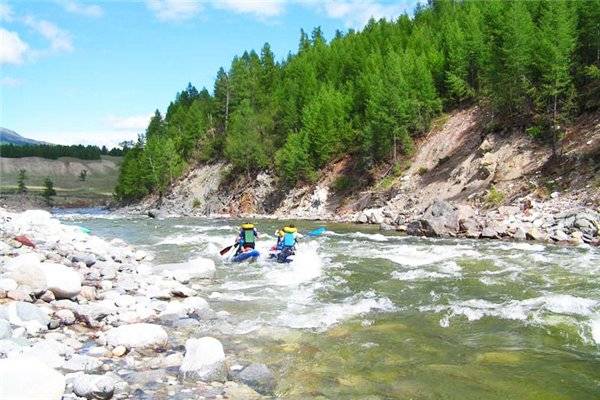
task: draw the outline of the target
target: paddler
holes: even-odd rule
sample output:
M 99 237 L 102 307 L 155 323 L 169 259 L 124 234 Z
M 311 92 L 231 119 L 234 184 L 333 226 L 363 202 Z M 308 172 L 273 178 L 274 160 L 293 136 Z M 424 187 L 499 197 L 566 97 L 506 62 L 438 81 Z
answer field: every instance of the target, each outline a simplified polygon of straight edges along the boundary
M 297 228 L 292 224 L 287 224 L 281 231 L 282 235 L 278 239 L 277 248 L 281 250 L 278 256 L 278 261 L 283 262 L 291 255 L 295 255 L 295 248 L 297 241 L 298 235 Z
M 250 222 L 246 222 L 240 225 L 240 232 L 238 237 L 236 240 L 236 244 L 237 250 L 235 256 L 250 249 L 255 249 L 255 243 L 257 236 L 258 238 L 258 233 L 254 225 Z

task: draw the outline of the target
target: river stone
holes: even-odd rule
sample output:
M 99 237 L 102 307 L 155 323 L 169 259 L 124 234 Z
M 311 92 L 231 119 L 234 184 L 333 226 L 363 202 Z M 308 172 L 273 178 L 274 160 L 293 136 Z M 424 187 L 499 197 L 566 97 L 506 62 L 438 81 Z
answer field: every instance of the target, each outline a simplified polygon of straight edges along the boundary
M 81 276 L 75 271 L 61 264 L 43 262 L 40 266 L 46 278 L 49 290 L 53 292 L 57 299 L 67 299 L 77 296 L 81 290 Z
M 271 370 L 266 365 L 262 364 L 253 363 L 242 370 L 237 377 L 240 381 L 254 389 L 259 393 L 266 395 L 271 394 L 275 388 L 275 378 Z
M 7 292 L 13 290 L 17 289 L 18 285 L 16 281 L 12 279 L 8 278 L 2 278 L 4 279 L 0 279 L 0 290 L 3 290 Z
M 0 340 L 7 338 L 10 338 L 12 335 L 12 329 L 10 324 L 8 321 L 4 319 L 0 319 Z
M 437 237 L 444 236 L 454 236 L 460 231 L 459 220 L 459 214 L 456 207 L 447 202 L 439 200 L 435 200 L 424 212 L 420 218 L 408 223 L 407 230 L 408 235 Z
M 235 382 L 229 381 L 224 384 L 223 389 L 223 394 L 226 399 L 235 400 L 257 400 L 262 399 L 262 396 L 252 389 L 245 385 Z
M 40 308 L 32 304 L 24 302 L 16 301 L 4 306 L 0 308 L 0 318 L 4 318 L 14 325 L 24 327 L 31 332 L 36 332 L 42 330 L 46 330 L 51 318 Z
M 77 375 L 73 381 L 73 391 L 77 396 L 84 397 L 88 399 L 93 399 L 106 400 L 112 398 L 115 390 L 115 380 L 109 376 L 103 375 L 97 375 L 85 374 L 83 375 Z
M 134 323 L 113 328 L 106 332 L 106 340 L 108 344 L 115 347 L 118 346 L 124 346 L 127 348 L 141 348 L 148 347 L 163 348 L 167 346 L 168 342 L 168 336 L 166 331 L 160 325 L 145 323 Z
M 8 291 L 6 297 L 13 300 L 20 301 L 29 302 L 33 302 L 33 300 L 30 294 L 30 289 L 24 290 L 22 287 L 17 289 Z
M 40 264 L 40 258 L 38 254 L 34 253 L 26 253 L 17 256 L 8 260 L 4 265 L 4 269 L 8 271 L 13 271 L 19 269 L 23 267 L 32 266 L 36 266 Z
M 40 267 L 40 263 L 38 261 L 37 264 L 21 264 L 16 268 L 12 269 L 8 272 L 7 276 L 13 280 L 19 285 L 27 286 L 31 288 L 34 293 L 43 293 L 47 288 L 47 280 L 45 275 Z
M 74 262 L 83 262 L 87 267 L 91 267 L 92 266 L 97 262 L 96 257 L 92 254 L 87 254 L 79 253 L 81 254 L 76 254 L 71 257 L 71 261 Z
M 90 372 L 95 371 L 101 368 L 102 363 L 98 358 L 85 355 L 75 354 L 68 360 L 64 364 L 62 368 L 69 371 L 81 371 Z
M 227 375 L 224 350 L 220 341 L 212 337 L 204 337 L 202 338 L 192 338 L 187 340 L 185 344 L 186 352 L 179 373 L 181 379 L 185 380 L 218 381 L 222 382 L 226 381 Z
M 13 400 L 24 399 L 55 400 L 60 400 L 64 394 L 65 384 L 65 379 L 63 375 L 36 359 L 31 357 L 12 357 L 5 359 L 0 359 L 0 399 Z

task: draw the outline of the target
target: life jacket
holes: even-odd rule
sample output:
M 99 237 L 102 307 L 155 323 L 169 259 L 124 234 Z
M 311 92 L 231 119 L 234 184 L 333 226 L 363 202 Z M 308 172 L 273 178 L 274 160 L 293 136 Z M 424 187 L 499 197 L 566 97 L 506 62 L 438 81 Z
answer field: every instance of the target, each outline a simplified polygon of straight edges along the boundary
M 284 232 L 283 241 L 283 246 L 288 247 L 292 247 L 295 245 L 296 241 L 295 234 L 298 230 L 295 228 L 288 227 L 284 227 L 283 232 Z
M 241 225 L 243 232 L 242 238 L 245 245 L 246 244 L 254 244 L 255 242 L 254 224 L 244 224 L 242 225 Z

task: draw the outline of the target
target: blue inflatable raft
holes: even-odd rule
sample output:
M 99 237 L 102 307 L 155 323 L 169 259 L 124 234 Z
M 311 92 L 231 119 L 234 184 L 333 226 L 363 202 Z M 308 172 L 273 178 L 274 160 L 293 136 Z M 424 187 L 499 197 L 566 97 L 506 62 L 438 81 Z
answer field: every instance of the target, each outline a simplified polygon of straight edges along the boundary
M 250 261 L 254 261 L 260 256 L 260 252 L 257 250 L 253 249 L 253 250 L 247 252 L 243 252 L 233 257 L 232 260 L 234 262 Z

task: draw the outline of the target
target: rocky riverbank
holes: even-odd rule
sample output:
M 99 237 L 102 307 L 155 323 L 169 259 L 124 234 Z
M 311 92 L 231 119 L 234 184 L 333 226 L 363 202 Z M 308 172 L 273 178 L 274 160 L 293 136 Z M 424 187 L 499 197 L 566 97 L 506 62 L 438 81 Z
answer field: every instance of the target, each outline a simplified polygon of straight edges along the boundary
M 578 204 L 570 197 L 563 198 L 557 193 L 547 201 L 541 202 L 530 196 L 519 198 L 510 205 L 491 210 L 473 207 L 465 204 L 453 204 L 447 201 L 437 200 L 424 209 L 407 212 L 394 209 L 393 203 L 380 208 L 366 210 L 354 215 L 354 222 L 378 224 L 385 230 L 393 230 L 402 231 L 414 236 L 441 237 L 456 237 L 496 239 L 530 240 L 578 245 L 584 243 L 600 245 L 600 213 L 592 207 Z
M 86 233 L 78 227 L 63 225 L 48 213 L 40 210 L 12 213 L 0 208 L 0 377 L 0 399 L 149 399 L 162 398 L 185 399 L 209 398 L 218 399 L 258 399 L 272 394 L 276 383 L 273 374 L 265 365 L 241 362 L 218 339 L 205 334 L 208 327 L 228 319 L 227 313 L 214 311 L 206 300 L 197 295 L 203 281 L 213 279 L 215 267 L 213 260 L 198 258 L 183 263 L 155 265 L 151 254 L 135 249 L 117 238 L 109 242 Z M 188 327 L 181 335 L 180 327 Z

